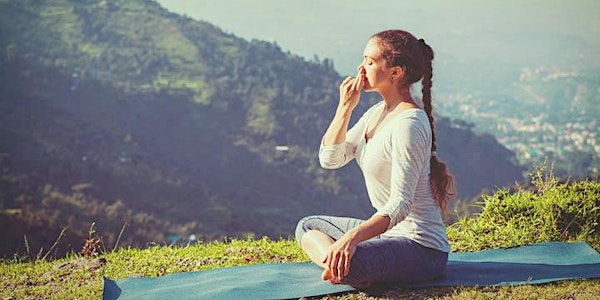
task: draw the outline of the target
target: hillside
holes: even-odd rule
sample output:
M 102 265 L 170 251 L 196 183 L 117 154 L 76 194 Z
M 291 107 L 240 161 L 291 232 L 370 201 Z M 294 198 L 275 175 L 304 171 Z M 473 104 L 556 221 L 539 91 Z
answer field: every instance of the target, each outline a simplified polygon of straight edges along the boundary
M 327 172 L 317 167 L 316 148 L 335 106 L 340 76 L 334 71 L 330 60 L 310 61 L 280 49 L 275 43 L 243 40 L 210 24 L 170 13 L 152 1 L 28 1 L 0 0 L 0 120 L 0 206 L 3 225 L 1 254 L 36 253 L 60 237 L 60 243 L 54 250 L 58 256 L 73 248 L 79 248 L 93 221 L 107 249 L 116 245 L 119 231 L 125 226 L 119 245 L 145 245 L 150 242 L 172 241 L 193 234 L 204 241 L 227 236 L 265 235 L 288 237 L 300 217 L 315 213 L 367 216 L 371 213 L 358 169 L 351 165 L 341 172 Z M 492 136 L 475 134 L 468 128 L 438 116 L 439 155 L 447 161 L 456 177 L 461 198 L 473 198 L 483 190 L 511 184 L 521 179 L 522 168 L 515 163 L 513 154 L 498 144 Z M 362 111 L 375 100 L 366 96 L 358 110 Z M 289 151 L 275 151 L 277 145 L 289 146 Z M 65 236 L 59 236 L 62 228 L 67 228 Z
M 120 249 L 116 251 L 90 251 L 87 256 L 71 255 L 64 259 L 49 262 L 40 259 L 32 261 L 18 257 L 11 260 L 0 260 L 0 285 L 6 287 L 0 291 L 1 299 L 98 299 L 102 292 L 102 277 L 117 279 L 133 276 L 161 276 L 169 274 L 235 266 L 266 263 L 304 262 L 309 261 L 294 241 L 285 239 L 276 240 L 260 239 L 230 240 L 222 242 L 200 243 L 183 247 L 167 246 L 154 246 L 143 249 Z M 533 177 L 534 189 L 518 189 L 513 192 L 501 191 L 485 195 L 484 209 L 480 216 L 464 218 L 447 229 L 453 251 L 472 251 L 494 248 L 505 248 L 532 243 L 552 241 L 585 241 L 597 250 L 600 250 L 600 209 L 600 183 L 585 181 L 560 184 L 551 176 L 539 172 Z M 398 287 L 391 289 L 379 297 L 356 292 L 340 296 L 328 296 L 323 299 L 497 299 L 597 299 L 600 295 L 600 279 L 574 280 L 535 285 L 492 287 L 459 287 L 408 289 Z

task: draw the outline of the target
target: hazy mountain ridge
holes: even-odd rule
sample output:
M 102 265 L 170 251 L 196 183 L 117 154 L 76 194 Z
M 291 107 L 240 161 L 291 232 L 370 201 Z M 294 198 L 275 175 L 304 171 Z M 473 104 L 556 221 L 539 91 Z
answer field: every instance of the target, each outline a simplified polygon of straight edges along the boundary
M 600 51 L 600 23 L 598 18 L 600 7 L 593 1 L 582 0 L 577 2 L 545 1 L 504 1 L 492 3 L 480 3 L 470 0 L 447 3 L 436 1 L 423 1 L 411 3 L 346 1 L 342 4 L 332 0 L 319 2 L 319 10 L 313 10 L 314 3 L 307 2 L 266 0 L 259 5 L 239 0 L 223 0 L 216 3 L 193 2 L 182 0 L 157 0 L 167 9 L 216 24 L 229 31 L 248 39 L 254 38 L 274 40 L 284 48 L 309 57 L 317 55 L 334 59 L 337 70 L 344 74 L 354 74 L 366 38 L 375 32 L 389 28 L 402 28 L 426 39 L 436 52 L 434 67 L 435 105 L 442 115 L 474 123 L 473 130 L 493 134 L 502 145 L 517 153 L 518 162 L 526 165 L 529 172 L 534 171 L 540 160 L 554 162 L 556 174 L 564 178 L 598 178 L 600 166 L 600 142 L 596 124 L 600 62 L 597 58 Z M 308 15 L 297 12 L 312 11 Z
M 0 153 L 4 153 L 2 187 L 21 179 L 20 188 L 13 192 L 1 191 L 3 212 L 18 231 L 4 233 L 11 247 L 19 247 L 23 233 L 28 234 L 33 245 L 37 237 L 26 224 L 26 205 L 30 213 L 50 216 L 54 228 L 70 227 L 73 245 L 86 235 L 89 223 L 95 221 L 105 233 L 108 244 L 113 243 L 116 231 L 127 219 L 132 227 L 125 231 L 124 245 L 164 240 L 167 234 L 196 234 L 205 239 L 249 233 L 274 236 L 291 234 L 297 218 L 307 214 L 331 213 L 364 217 L 371 213 L 357 166 L 348 166 L 341 172 L 326 172 L 318 167 L 316 156 L 319 140 L 334 110 L 340 78 L 329 60 L 308 62 L 296 55 L 282 52 L 276 44 L 259 41 L 246 41 L 224 33 L 214 26 L 169 13 L 152 1 L 63 1 L 51 2 L 5 1 L 0 3 L 0 43 L 5 51 L 0 65 L 1 101 Z M 512 155 L 490 137 L 483 138 L 440 117 L 438 123 L 440 155 L 448 161 L 456 176 L 462 197 L 473 197 L 483 189 L 511 183 L 520 179 L 521 168 L 512 162 Z M 74 196 L 86 203 L 122 203 L 120 212 L 107 219 L 103 210 L 82 214 L 87 205 L 56 206 L 50 203 L 69 203 Z M 47 184 L 58 200 L 44 202 Z M 290 146 L 287 152 L 274 151 L 276 145 Z M 357 111 L 364 111 L 370 98 L 366 97 Z M 66 223 L 59 220 L 68 215 L 76 216 Z M 145 234 L 142 226 L 153 226 Z M 14 253 L 10 247 L 4 253 Z

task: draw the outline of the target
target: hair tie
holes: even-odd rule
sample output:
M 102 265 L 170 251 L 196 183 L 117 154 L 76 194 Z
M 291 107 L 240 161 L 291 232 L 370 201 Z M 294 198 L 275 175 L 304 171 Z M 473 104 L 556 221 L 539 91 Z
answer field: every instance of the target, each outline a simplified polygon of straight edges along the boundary
M 424 58 L 429 60 L 433 60 L 433 53 L 430 47 L 426 44 L 425 40 L 421 38 L 421 39 L 418 40 L 420 49 L 423 54 Z

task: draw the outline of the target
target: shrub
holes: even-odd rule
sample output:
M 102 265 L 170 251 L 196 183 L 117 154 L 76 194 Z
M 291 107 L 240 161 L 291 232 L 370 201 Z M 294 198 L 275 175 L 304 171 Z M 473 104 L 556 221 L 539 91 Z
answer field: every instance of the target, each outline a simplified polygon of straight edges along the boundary
M 483 195 L 482 212 L 475 218 L 463 217 L 457 222 L 448 227 L 448 236 L 454 251 L 473 251 L 492 248 L 504 248 L 540 242 L 559 241 L 585 241 L 596 249 L 600 249 L 600 182 L 588 180 L 569 183 L 560 183 L 555 177 L 544 172 L 545 168 L 539 168 L 532 176 L 533 188 L 517 187 L 516 191 L 512 192 L 506 188 L 496 191 L 493 195 Z

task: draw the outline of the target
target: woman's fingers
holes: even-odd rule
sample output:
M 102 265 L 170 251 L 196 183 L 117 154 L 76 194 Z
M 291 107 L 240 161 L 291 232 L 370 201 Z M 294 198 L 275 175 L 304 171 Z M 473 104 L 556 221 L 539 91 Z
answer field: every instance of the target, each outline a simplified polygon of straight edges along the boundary
M 348 275 L 350 270 L 350 266 L 351 256 L 350 254 L 346 254 L 346 257 L 344 261 L 344 270 L 343 275 L 344 277 Z
M 362 84 L 362 77 L 360 75 L 354 80 L 353 87 L 353 91 L 360 92 L 361 86 L 362 88 L 361 82 Z
M 349 274 L 350 266 L 351 255 L 346 251 L 330 251 L 323 261 L 331 278 L 324 278 L 324 280 L 330 279 L 334 283 L 338 283 L 341 279 Z
M 364 84 L 364 76 L 365 70 L 363 67 L 359 67 L 358 70 L 358 72 L 353 86 L 354 90 L 359 91 L 359 93 Z
M 340 90 L 347 91 L 347 88 L 351 85 L 353 78 L 349 76 L 350 77 L 345 78 L 340 85 Z
M 338 268 L 337 267 L 339 258 L 339 254 L 338 252 L 334 252 L 332 255 L 332 259 L 330 262 L 329 267 L 334 278 L 339 278 Z
M 360 68 L 359 69 L 357 76 L 353 78 L 354 77 L 348 77 L 344 80 L 343 84 L 346 89 L 346 92 L 348 96 L 348 100 L 354 100 L 359 99 L 354 97 L 359 97 L 361 89 L 363 88 L 364 82 L 364 69 Z
M 365 79 L 364 69 L 361 68 L 357 76 L 358 84 L 358 89 L 359 91 L 363 88 Z
M 334 267 L 336 263 L 335 255 L 336 254 L 332 251 L 328 253 L 328 254 L 323 262 L 328 270 L 332 277 L 336 277 L 336 268 Z
M 325 266 L 325 269 L 322 274 L 322 280 L 328 280 L 332 283 L 339 284 L 344 277 L 348 276 L 350 269 L 350 263 L 352 256 L 352 251 L 342 249 L 337 250 L 331 250 L 322 261 Z
M 322 261 L 326 268 L 328 270 L 331 277 L 335 278 L 338 276 L 337 271 L 337 265 L 336 252 L 334 251 L 330 251 L 324 259 L 323 261 Z
M 332 259 L 331 258 L 331 252 L 322 260 L 324 261 L 322 261 L 325 266 L 329 269 L 329 267 L 331 263 Z
M 336 278 L 339 280 L 344 276 L 346 272 L 345 269 L 345 262 L 347 258 L 345 254 L 343 253 L 341 253 L 337 262 L 337 274 Z

